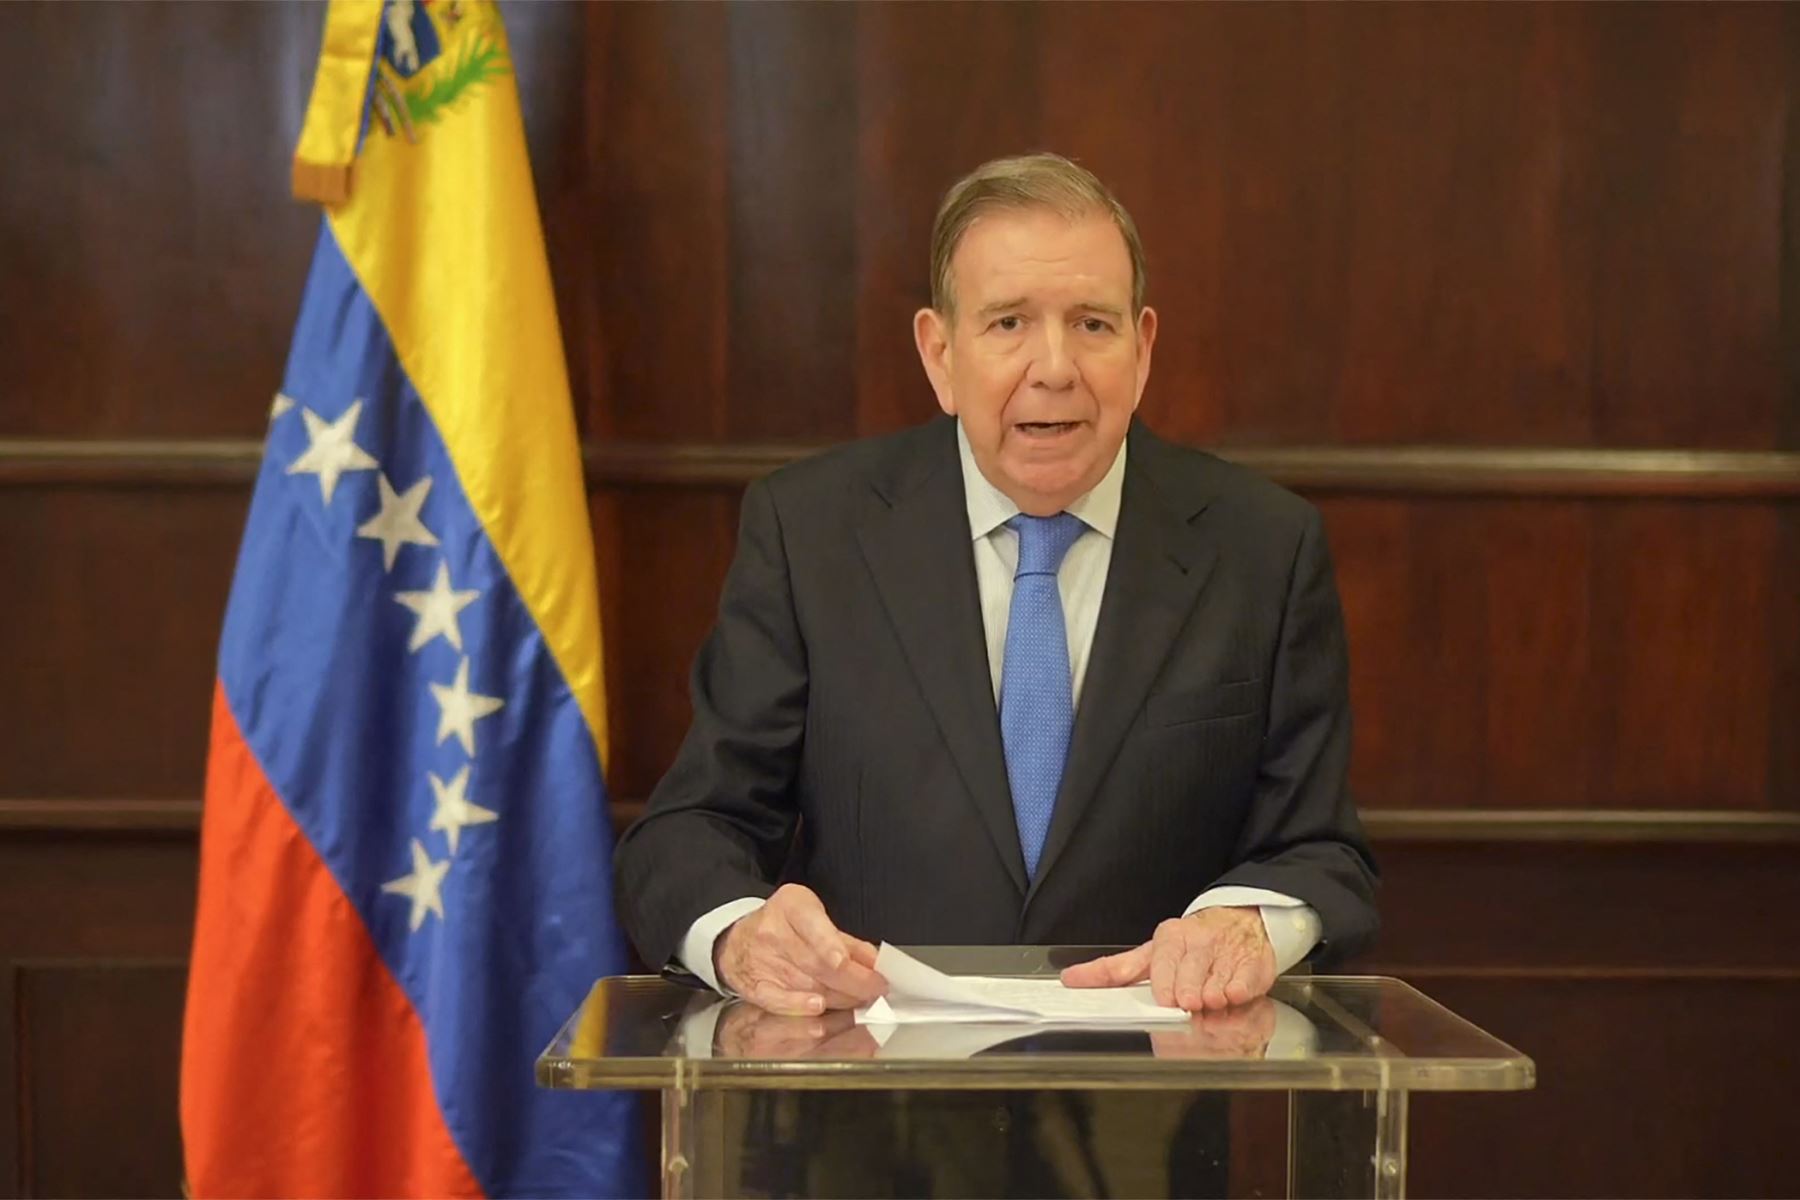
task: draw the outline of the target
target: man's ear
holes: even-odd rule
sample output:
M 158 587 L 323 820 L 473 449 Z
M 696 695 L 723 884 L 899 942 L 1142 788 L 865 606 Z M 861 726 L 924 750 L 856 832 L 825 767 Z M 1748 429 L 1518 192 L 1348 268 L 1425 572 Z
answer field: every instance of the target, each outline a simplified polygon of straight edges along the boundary
M 1134 400 L 1134 410 L 1141 400 L 1150 372 L 1152 351 L 1158 327 L 1158 317 L 1154 309 L 1147 306 L 1140 312 L 1137 322 L 1138 354 L 1136 386 L 1136 396 Z
M 950 319 L 929 307 L 916 311 L 914 318 L 915 343 L 922 364 L 943 411 L 951 416 L 957 412 L 951 381 L 952 351 L 950 341 Z

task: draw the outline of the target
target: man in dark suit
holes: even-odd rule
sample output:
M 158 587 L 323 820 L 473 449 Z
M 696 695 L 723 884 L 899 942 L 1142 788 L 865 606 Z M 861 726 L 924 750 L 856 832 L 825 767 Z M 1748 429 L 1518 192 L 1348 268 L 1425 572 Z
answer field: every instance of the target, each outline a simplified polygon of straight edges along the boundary
M 945 416 L 906 433 L 860 441 L 778 471 L 746 490 L 737 555 L 692 678 L 694 720 L 675 762 L 616 851 L 621 914 L 649 964 L 677 963 L 771 1010 L 804 1014 L 864 1003 L 882 991 L 871 944 L 1135 944 L 1135 949 L 1068 969 L 1071 987 L 1150 981 L 1158 1001 L 1200 1010 L 1250 1001 L 1305 955 L 1348 955 L 1373 937 L 1375 870 L 1345 785 L 1350 735 L 1343 625 L 1320 518 L 1309 504 L 1242 469 L 1159 440 L 1133 416 L 1148 377 L 1158 315 L 1144 303 L 1144 257 L 1130 216 L 1090 172 L 1051 154 L 986 163 L 947 193 L 933 234 L 933 305 L 915 316 L 917 348 Z

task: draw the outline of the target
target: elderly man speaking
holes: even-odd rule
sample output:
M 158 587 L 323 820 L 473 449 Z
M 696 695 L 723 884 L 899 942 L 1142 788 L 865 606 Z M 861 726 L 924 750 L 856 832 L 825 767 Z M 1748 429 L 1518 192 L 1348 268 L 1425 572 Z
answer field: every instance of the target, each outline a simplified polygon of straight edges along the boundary
M 1199 1011 L 1250 1002 L 1301 959 L 1352 954 L 1375 933 L 1375 869 L 1345 784 L 1350 742 L 1345 633 L 1319 513 L 1299 498 L 1218 458 L 1161 441 L 1136 419 L 1158 333 L 1139 236 L 1128 213 L 1092 173 L 1061 157 L 1042 154 L 987 162 L 949 189 L 932 232 L 931 304 L 913 320 L 918 353 L 944 416 L 899 434 L 858 441 L 775 472 L 746 490 L 737 552 L 692 678 L 693 721 L 674 763 L 616 852 L 621 914 L 646 962 L 678 965 L 771 1011 L 800 1014 L 858 1005 L 882 993 L 871 944 L 1116 944 L 1135 948 L 1065 970 L 1069 987 L 1151 982 L 1157 1001 Z

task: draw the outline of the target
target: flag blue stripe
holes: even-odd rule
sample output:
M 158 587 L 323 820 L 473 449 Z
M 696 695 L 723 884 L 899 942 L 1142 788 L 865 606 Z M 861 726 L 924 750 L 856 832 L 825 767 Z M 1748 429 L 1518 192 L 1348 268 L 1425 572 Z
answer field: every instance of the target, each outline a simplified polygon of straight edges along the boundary
M 533 1060 L 600 975 L 621 972 L 627 959 L 611 910 L 609 826 L 598 755 L 580 710 L 466 499 L 440 437 L 327 226 L 322 227 L 282 390 L 297 406 L 272 421 L 221 643 L 221 676 L 232 710 L 268 777 L 362 918 L 426 1029 L 436 1093 L 449 1128 L 488 1195 L 627 1195 L 641 1192 L 630 1095 L 548 1092 L 534 1085 Z M 391 572 L 384 569 L 382 544 L 355 532 L 381 508 L 375 470 L 345 472 L 326 505 L 318 475 L 288 473 L 310 444 L 302 408 L 335 422 L 361 399 L 354 439 L 399 493 L 430 477 L 421 516 L 438 545 L 401 544 Z M 413 653 L 407 647 L 418 618 L 393 595 L 430 589 L 442 563 L 455 589 L 481 592 L 460 614 L 461 653 L 440 636 Z M 454 735 L 441 742 L 431 684 L 450 685 L 466 656 L 470 691 L 502 699 L 503 709 L 476 721 L 472 759 Z M 445 831 L 429 829 L 435 806 L 428 772 L 448 782 L 468 765 L 468 800 L 499 815 L 495 821 L 462 827 L 452 856 Z M 411 900 L 381 888 L 412 873 L 415 838 L 434 861 L 451 861 L 442 881 L 442 912 L 410 930 Z

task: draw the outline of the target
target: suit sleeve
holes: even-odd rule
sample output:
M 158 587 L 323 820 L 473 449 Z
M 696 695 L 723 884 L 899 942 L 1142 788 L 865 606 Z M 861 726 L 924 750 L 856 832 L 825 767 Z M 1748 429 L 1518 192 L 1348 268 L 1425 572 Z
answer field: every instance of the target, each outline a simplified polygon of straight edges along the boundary
M 1319 913 L 1323 933 L 1314 959 L 1331 962 L 1356 953 L 1371 944 L 1379 924 L 1375 908 L 1376 868 L 1347 786 L 1351 736 L 1346 641 L 1331 561 L 1318 512 L 1309 506 L 1293 562 L 1272 669 L 1268 721 L 1256 792 L 1233 856 L 1234 865 L 1216 884 L 1263 888 L 1299 899 Z
M 717 621 L 697 655 L 691 678 L 692 722 L 674 762 L 651 795 L 645 815 L 623 835 L 614 856 L 619 911 L 638 952 L 653 969 L 668 964 L 693 921 L 729 900 L 769 897 L 798 822 L 791 789 L 804 730 L 808 688 L 806 653 L 795 612 L 779 514 L 766 480 L 749 486 L 742 502 L 737 552 L 725 581 Z

